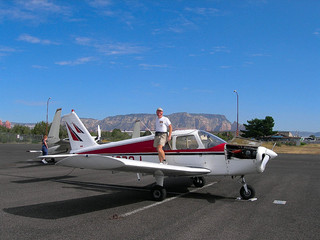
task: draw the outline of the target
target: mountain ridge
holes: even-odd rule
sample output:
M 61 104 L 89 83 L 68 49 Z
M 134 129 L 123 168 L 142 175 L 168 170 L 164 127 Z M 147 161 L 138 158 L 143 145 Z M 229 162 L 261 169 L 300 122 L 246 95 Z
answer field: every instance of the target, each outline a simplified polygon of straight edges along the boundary
M 166 115 L 170 120 L 175 130 L 180 129 L 189 129 L 191 128 L 204 130 L 209 131 L 236 131 L 236 122 L 232 123 L 223 115 L 219 114 L 197 113 L 178 112 Z M 141 130 L 155 130 L 155 122 L 156 116 L 155 114 L 141 113 L 136 114 L 130 114 L 111 116 L 105 118 L 101 120 L 94 119 L 90 118 L 81 118 L 84 124 L 88 129 L 90 131 L 96 131 L 97 125 L 100 125 L 101 131 L 110 131 L 117 128 L 123 131 L 132 131 L 135 123 L 138 119 L 144 124 L 141 124 Z M 243 129 L 242 124 L 239 128 Z

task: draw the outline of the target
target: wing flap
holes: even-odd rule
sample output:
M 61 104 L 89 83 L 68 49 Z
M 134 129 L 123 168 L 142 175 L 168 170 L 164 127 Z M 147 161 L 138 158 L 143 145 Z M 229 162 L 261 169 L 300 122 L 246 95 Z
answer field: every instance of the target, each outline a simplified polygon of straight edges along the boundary
M 205 168 L 191 167 L 180 166 L 172 165 L 167 165 L 156 163 L 147 162 L 124 159 L 120 158 L 116 158 L 109 156 L 104 156 L 92 154 L 88 155 L 73 154 L 73 155 L 59 161 L 56 165 L 60 165 L 72 167 L 93 169 L 106 170 L 113 170 L 127 172 L 154 174 L 158 174 L 160 173 L 166 176 L 191 176 L 202 175 L 210 173 L 210 170 Z

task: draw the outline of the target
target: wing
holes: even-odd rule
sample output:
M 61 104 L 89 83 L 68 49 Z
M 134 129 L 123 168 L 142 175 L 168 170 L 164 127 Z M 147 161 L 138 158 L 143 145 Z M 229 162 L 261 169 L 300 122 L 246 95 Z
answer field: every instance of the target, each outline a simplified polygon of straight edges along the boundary
M 88 155 L 72 154 L 70 156 L 57 162 L 56 165 L 60 165 L 64 166 L 90 169 L 109 170 L 121 171 L 125 172 L 144 173 L 157 175 L 172 176 L 191 176 L 202 175 L 210 173 L 210 170 L 205 168 L 191 167 L 179 166 L 171 165 L 167 165 L 156 163 L 146 162 L 142 161 L 130 160 L 108 156 L 96 155 L 94 154 Z

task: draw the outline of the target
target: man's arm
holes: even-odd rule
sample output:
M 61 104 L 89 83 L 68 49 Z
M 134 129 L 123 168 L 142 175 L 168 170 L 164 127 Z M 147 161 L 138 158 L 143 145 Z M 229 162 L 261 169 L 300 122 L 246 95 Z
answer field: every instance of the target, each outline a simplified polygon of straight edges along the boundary
M 167 127 L 169 128 L 169 132 L 168 141 L 172 140 L 171 139 L 172 129 L 172 125 L 171 124 Z

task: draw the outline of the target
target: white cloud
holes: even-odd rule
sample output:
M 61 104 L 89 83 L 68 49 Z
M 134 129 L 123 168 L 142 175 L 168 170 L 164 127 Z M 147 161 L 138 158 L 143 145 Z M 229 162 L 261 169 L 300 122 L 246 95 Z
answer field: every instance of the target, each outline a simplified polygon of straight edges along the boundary
M 11 53 L 19 51 L 13 48 L 4 46 L 0 46 L 0 57 L 9 55 Z
M 7 53 L 16 52 L 17 50 L 13 48 L 4 46 L 0 46 L 0 54 L 3 53 Z
M 46 102 L 40 101 L 39 102 L 35 101 L 18 100 L 17 101 L 16 99 L 16 103 L 28 106 L 42 106 L 46 105 Z
M 87 37 L 76 37 L 75 41 L 76 41 L 77 44 L 82 45 L 90 45 L 92 41 L 93 40 Z
M 152 82 L 151 83 L 152 86 L 157 88 L 161 86 L 160 83 Z
M 55 64 L 63 66 L 74 66 L 83 64 L 97 60 L 93 57 L 82 57 L 84 58 L 79 58 L 75 60 L 71 61 L 64 61 L 56 62 Z
M 250 56 L 255 57 L 269 57 L 272 55 L 261 53 L 253 53 L 255 54 L 250 54 Z
M 145 69 L 158 68 L 168 68 L 168 65 L 164 64 L 160 65 L 144 64 L 139 64 L 139 66 Z
M 50 40 L 45 39 L 41 39 L 30 35 L 28 34 L 23 34 L 19 36 L 17 40 L 20 41 L 22 41 L 34 44 L 53 45 L 59 45 L 58 43 Z
M 29 1 L 21 0 L 19 1 L 17 1 L 23 8 L 32 11 L 39 11 L 56 12 L 60 12 L 60 13 L 65 11 L 65 7 L 60 6 L 50 1 L 46 0 L 33 0 Z
M 134 45 L 129 43 L 119 43 L 121 42 L 117 43 L 99 44 L 95 45 L 95 46 L 99 51 L 107 55 L 123 55 L 138 54 L 145 51 L 146 49 L 146 48 L 139 46 Z
M 40 65 L 32 65 L 32 68 L 39 69 L 48 69 L 48 67 Z
M 97 8 L 104 7 L 111 5 L 113 3 L 109 0 L 88 0 L 88 4 L 93 7 Z
M 115 43 L 110 42 L 106 43 L 86 37 L 76 37 L 75 40 L 77 44 L 92 47 L 96 49 L 99 52 L 105 55 L 125 55 L 138 54 L 146 51 L 148 49 L 147 48 L 133 44 L 129 43 L 123 43 L 119 42 Z
M 210 54 L 221 53 L 230 53 L 230 51 L 227 47 L 223 46 L 215 46 L 217 47 L 213 47 L 213 49 L 210 53 Z
M 13 48 L 4 46 L 0 46 L 0 52 L 14 52 L 17 51 Z
M 209 89 L 195 89 L 194 92 L 201 93 L 208 93 L 212 94 L 214 91 Z
M 177 33 L 182 33 L 186 31 L 188 29 L 193 29 L 197 27 L 195 23 L 193 21 L 189 20 L 185 17 L 183 16 L 179 16 L 179 18 L 177 18 L 175 23 L 171 24 L 168 28 L 168 32 L 169 31 Z
M 35 18 L 35 16 L 31 13 L 22 11 L 22 10 L 15 8 L 11 9 L 0 9 L 0 20 L 4 18 L 14 19 L 23 20 L 34 20 Z
M 62 15 L 67 16 L 71 14 L 71 9 L 67 7 L 57 4 L 52 1 L 46 0 L 17 0 L 15 1 L 3 1 L 3 5 L 0 10 L 0 20 L 4 18 L 14 20 L 19 20 L 23 21 L 28 20 L 37 23 L 44 21 L 48 16 L 53 14 L 58 15 Z
M 199 7 L 195 8 L 186 7 L 184 10 L 188 12 L 189 12 L 203 16 L 207 16 L 205 17 L 211 16 L 215 16 L 222 13 L 221 12 L 221 11 L 215 8 L 203 8 Z

